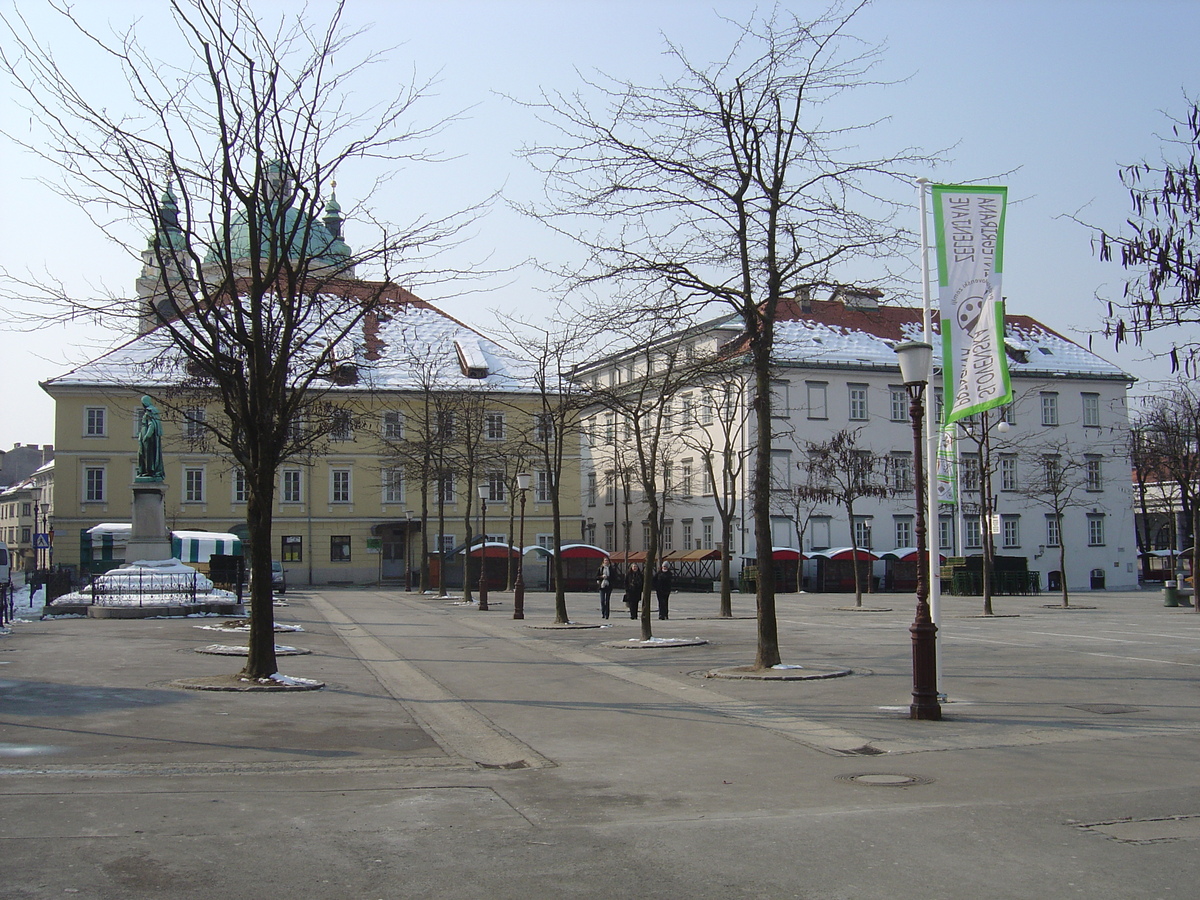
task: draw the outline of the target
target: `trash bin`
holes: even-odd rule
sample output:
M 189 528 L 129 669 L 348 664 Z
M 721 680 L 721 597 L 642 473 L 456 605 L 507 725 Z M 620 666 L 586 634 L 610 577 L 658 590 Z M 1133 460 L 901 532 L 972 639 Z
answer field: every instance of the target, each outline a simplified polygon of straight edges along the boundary
M 1163 595 L 1165 607 L 1179 607 L 1179 598 L 1177 584 L 1175 580 L 1168 580 L 1164 582 Z

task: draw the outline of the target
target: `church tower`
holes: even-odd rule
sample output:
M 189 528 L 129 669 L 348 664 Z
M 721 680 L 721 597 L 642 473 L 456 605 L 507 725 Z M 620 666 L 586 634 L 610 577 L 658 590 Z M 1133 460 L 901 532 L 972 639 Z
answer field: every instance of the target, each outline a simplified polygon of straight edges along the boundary
M 168 184 L 160 198 L 155 229 L 142 253 L 143 263 L 142 271 L 136 282 L 139 334 L 155 329 L 163 317 L 169 318 L 191 303 L 186 299 L 190 294 L 190 256 L 187 240 L 179 224 L 179 210 L 173 190 Z

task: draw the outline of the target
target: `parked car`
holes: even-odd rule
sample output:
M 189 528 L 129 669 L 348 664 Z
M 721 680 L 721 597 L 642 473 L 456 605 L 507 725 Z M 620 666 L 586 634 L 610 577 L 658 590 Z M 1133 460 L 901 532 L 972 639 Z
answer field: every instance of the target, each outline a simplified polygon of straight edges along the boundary
M 272 588 L 275 593 L 285 594 L 287 589 L 286 574 L 281 562 L 273 560 L 271 566 Z

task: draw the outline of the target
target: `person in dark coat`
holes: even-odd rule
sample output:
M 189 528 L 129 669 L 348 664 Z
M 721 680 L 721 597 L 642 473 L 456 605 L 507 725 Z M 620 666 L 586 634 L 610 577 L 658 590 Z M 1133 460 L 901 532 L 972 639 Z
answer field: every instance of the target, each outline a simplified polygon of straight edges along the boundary
M 626 576 L 624 594 L 624 602 L 629 607 L 631 619 L 637 619 L 639 604 L 641 599 L 643 584 L 643 576 L 640 567 L 637 563 L 632 563 Z
M 610 616 L 610 600 L 612 589 L 612 571 L 610 559 L 605 557 L 597 573 L 597 579 L 600 596 L 602 618 L 607 620 Z
M 665 561 L 658 571 L 652 575 L 652 584 L 658 600 L 658 619 L 663 620 L 669 619 L 668 604 L 673 582 L 673 572 Z

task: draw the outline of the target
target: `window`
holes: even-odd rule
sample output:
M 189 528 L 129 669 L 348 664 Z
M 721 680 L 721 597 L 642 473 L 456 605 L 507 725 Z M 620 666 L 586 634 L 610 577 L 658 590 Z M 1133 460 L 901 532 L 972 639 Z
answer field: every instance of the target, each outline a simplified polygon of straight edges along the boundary
M 20 515 L 23 517 L 28 517 L 32 515 L 32 502 L 22 502 Z M 12 513 L 10 504 L 10 510 L 5 517 L 11 517 Z
M 331 436 L 333 440 L 345 442 L 353 440 L 353 417 L 349 410 L 339 409 L 333 411 L 332 419 Z
M 535 427 L 534 436 L 536 441 L 541 444 L 548 444 L 552 442 L 554 437 L 553 417 L 548 413 L 538 413 L 535 418 Z
M 299 562 L 303 561 L 303 543 L 302 536 L 296 535 L 285 535 L 281 537 L 281 562 Z
M 1085 476 L 1086 490 L 1091 491 L 1099 491 L 1103 490 L 1102 470 L 1102 457 L 1094 455 L 1087 455 L 1085 458 Z
M 940 550 L 948 550 L 952 551 L 954 546 L 954 522 L 952 517 L 946 516 L 939 516 L 938 521 L 938 544 Z
M 909 516 L 898 516 L 894 518 L 894 539 L 896 548 L 904 548 L 914 546 L 913 533 L 913 518 Z
M 490 471 L 485 474 L 489 502 L 503 502 L 507 500 L 507 490 L 505 478 L 505 473 L 502 471 Z
M 1002 547 L 1007 549 L 1018 548 L 1020 544 L 1019 522 L 1020 518 L 1018 515 L 1001 515 L 1001 537 Z
M 382 418 L 382 434 L 385 440 L 403 440 L 404 436 L 403 418 L 400 412 L 396 411 L 384 411 Z
M 200 467 L 184 467 L 184 502 L 199 503 L 204 502 L 204 469 Z
M 680 472 L 680 495 L 683 497 L 689 497 L 693 496 L 693 463 L 691 459 L 682 460 Z
M 1002 455 L 1000 459 L 1000 478 L 1002 491 L 1014 491 L 1018 490 L 1017 466 L 1017 457 L 1012 455 Z
M 587 506 L 593 506 L 597 505 L 598 493 L 597 473 L 593 472 L 589 472 L 587 476 Z
M 330 539 L 330 562 L 351 562 L 351 539 L 349 535 L 332 535 Z
M 505 439 L 505 413 L 497 412 L 485 414 L 485 436 L 488 441 L 499 441 Z
M 535 502 L 542 503 L 547 503 L 551 502 L 551 493 L 552 479 L 549 472 L 540 471 L 536 473 L 535 498 Z
M 963 537 L 965 549 L 982 549 L 982 532 L 980 519 L 970 515 L 963 520 Z
M 198 441 L 204 436 L 206 416 L 206 409 L 197 407 L 184 410 L 184 435 L 186 439 L 192 442 Z
M 105 488 L 106 470 L 104 466 L 87 466 L 84 470 L 84 502 L 104 502 L 106 498 Z
M 1042 426 L 1057 426 L 1059 423 L 1058 408 L 1058 396 L 1057 392 L 1042 392 L 1040 395 L 1041 404 Z
M 281 474 L 282 480 L 281 501 L 285 503 L 302 503 L 301 474 L 300 469 L 284 469 Z
M 1081 395 L 1082 403 L 1082 423 L 1084 427 L 1100 427 L 1100 398 L 1099 394 L 1093 393 L 1084 393 Z
M 1060 546 L 1061 538 L 1061 519 L 1059 515 L 1051 514 L 1046 514 L 1046 546 L 1051 547 L 1056 547 Z
M 233 503 L 245 503 L 248 499 L 248 488 L 244 469 L 238 468 L 233 471 Z
M 613 471 L 605 472 L 605 505 L 613 505 L 615 502 L 615 479 Z
M 700 424 L 705 426 L 713 424 L 714 418 L 714 400 L 712 391 L 706 389 L 703 393 L 700 411 Z
M 856 517 L 853 524 L 855 541 L 858 548 L 870 550 L 872 547 L 872 530 L 870 518 L 865 517 Z
M 853 421 L 864 421 L 868 419 L 867 393 L 867 385 L 859 384 L 849 384 L 848 388 L 849 394 L 849 419 Z
M 807 419 L 828 419 L 827 406 L 827 383 L 821 382 L 806 382 L 807 396 Z
M 1104 526 L 1104 514 L 1090 514 L 1087 516 L 1088 532 L 1088 546 L 1103 546 L 1105 543 Z
M 650 548 L 650 527 L 648 523 L 643 523 L 642 542 L 642 550 L 647 552 Z
M 612 548 L 615 550 L 614 539 L 614 524 L 610 522 L 604 524 L 605 542 L 605 547 Z
M 1061 473 L 1060 457 L 1056 455 L 1047 455 L 1042 457 L 1043 469 L 1043 477 L 1047 488 L 1056 492 L 1060 485 Z
M 670 551 L 674 549 L 673 540 L 674 525 L 673 520 L 667 520 L 663 522 L 661 537 L 661 543 L 663 551 Z
M 405 473 L 403 468 L 394 467 L 383 470 L 383 503 L 403 503 L 405 499 Z
M 452 504 L 456 503 L 455 494 L 455 479 L 453 475 L 444 475 L 438 479 L 438 493 L 440 500 L 443 504 Z
M 437 536 L 433 542 L 433 552 L 437 552 L 452 553 L 457 544 L 455 535 L 451 534 L 442 534 Z
M 691 549 L 693 541 L 693 524 L 691 520 L 685 520 L 682 524 L 682 547 L 685 551 Z
M 21 543 L 29 544 L 32 540 L 32 530 L 31 526 L 21 526 Z
M 965 491 L 979 491 L 981 482 L 980 460 L 978 455 L 965 454 L 960 458 L 960 479 L 961 489 Z
M 538 533 L 536 536 L 536 545 L 547 550 L 552 550 L 554 546 L 554 538 L 553 533 Z
M 106 436 L 106 407 L 87 407 L 85 410 L 85 427 L 84 434 L 88 437 L 102 437 Z
M 889 386 L 890 404 L 890 420 L 894 422 L 909 422 L 909 399 L 906 389 L 902 386 Z
M 894 452 L 889 459 L 889 471 L 892 490 L 898 491 L 910 491 L 914 490 L 912 466 L 912 454 L 905 452 Z M 895 546 L 912 546 L 907 543 L 899 543 Z
M 694 404 L 692 394 L 688 393 L 681 396 L 680 405 L 681 426 L 688 429 L 695 421 Z
M 436 416 L 435 433 L 436 438 L 442 441 L 449 441 L 454 439 L 455 431 L 455 421 L 453 412 L 443 411 L 439 411 Z
M 609 444 L 615 443 L 615 415 L 610 413 L 605 415 L 605 442 Z
M 351 473 L 349 469 L 330 469 L 330 503 L 349 503 L 351 499 Z
M 934 390 L 934 401 L 933 405 L 934 413 L 934 419 L 935 423 L 942 423 L 944 420 L 944 400 L 943 389 L 939 387 Z
M 788 491 L 791 487 L 791 478 L 792 462 L 790 450 L 771 450 L 771 489 L 775 491 Z
M 702 523 L 702 549 L 710 550 L 714 548 L 714 524 L 712 520 L 705 519 Z
M 771 385 L 772 417 L 779 418 L 788 418 L 790 414 L 790 382 L 782 380 L 772 380 Z

